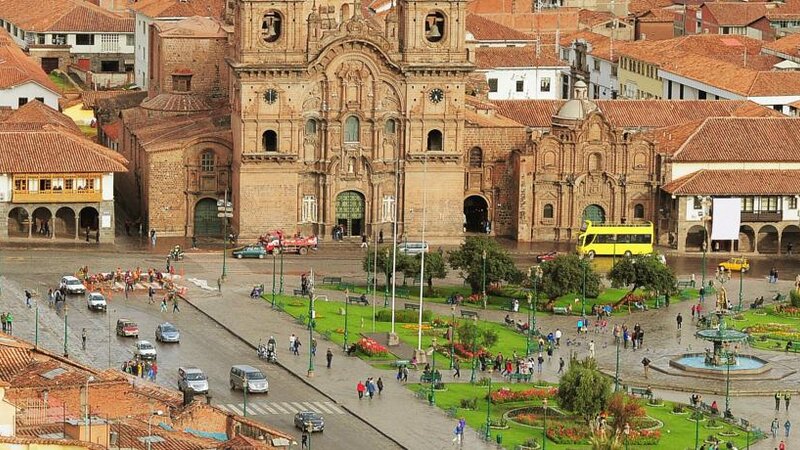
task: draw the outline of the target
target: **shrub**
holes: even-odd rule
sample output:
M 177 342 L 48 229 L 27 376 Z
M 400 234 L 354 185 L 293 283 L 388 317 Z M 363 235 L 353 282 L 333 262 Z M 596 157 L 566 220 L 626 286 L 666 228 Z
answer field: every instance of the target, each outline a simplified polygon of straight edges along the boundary
M 789 293 L 790 301 L 791 305 L 795 307 L 800 307 L 800 290 L 796 289 L 792 289 Z
M 676 413 L 680 413 L 684 412 L 684 405 L 679 403 L 676 403 L 673 405 L 672 412 Z
M 496 418 L 490 419 L 490 426 L 493 427 L 503 428 L 508 426 L 508 422 L 506 418 L 500 417 L 501 418 Z
M 473 398 L 469 399 L 461 399 L 460 402 L 460 406 L 462 409 L 473 410 L 477 409 L 477 405 L 478 399 L 476 398 Z
M 417 323 L 419 319 L 419 312 L 412 310 L 395 310 L 395 322 L 400 323 Z M 391 310 L 386 309 L 376 312 L 376 320 L 380 322 L 391 322 Z M 423 322 L 430 322 L 433 315 L 431 310 L 423 310 Z
M 476 383 L 476 385 L 481 386 L 487 386 L 489 385 L 491 381 L 490 378 L 486 377 L 481 377 Z

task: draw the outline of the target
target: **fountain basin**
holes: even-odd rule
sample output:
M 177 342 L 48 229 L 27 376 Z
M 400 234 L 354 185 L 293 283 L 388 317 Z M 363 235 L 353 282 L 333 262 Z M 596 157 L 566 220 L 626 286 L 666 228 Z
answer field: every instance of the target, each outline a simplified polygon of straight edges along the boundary
M 669 361 L 669 366 L 688 372 L 711 374 L 722 376 L 726 376 L 729 367 L 725 364 L 717 365 L 718 366 L 705 364 L 706 357 L 706 353 L 693 353 L 682 355 Z M 769 371 L 768 361 L 758 357 L 750 355 L 736 355 L 737 364 L 730 366 L 730 376 L 760 374 Z

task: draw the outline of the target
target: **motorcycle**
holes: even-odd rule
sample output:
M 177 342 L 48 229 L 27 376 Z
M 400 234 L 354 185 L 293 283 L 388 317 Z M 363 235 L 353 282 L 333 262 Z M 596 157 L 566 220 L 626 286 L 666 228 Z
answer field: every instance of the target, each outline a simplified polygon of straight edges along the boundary
M 257 349 L 257 354 L 260 359 L 265 360 L 272 363 L 277 363 L 277 357 L 274 346 L 272 345 L 267 346 L 262 343 L 260 343 Z
M 180 246 L 177 246 L 171 250 L 169 257 L 174 261 L 179 261 L 184 259 L 185 253 L 181 248 Z

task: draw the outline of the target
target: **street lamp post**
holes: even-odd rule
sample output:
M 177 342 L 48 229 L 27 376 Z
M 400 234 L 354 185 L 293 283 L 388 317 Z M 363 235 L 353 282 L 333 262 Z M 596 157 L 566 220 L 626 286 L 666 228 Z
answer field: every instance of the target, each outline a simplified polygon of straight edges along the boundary
M 450 353 L 450 367 L 451 371 L 455 367 L 454 362 L 454 350 L 455 330 L 456 332 L 455 323 L 455 311 L 456 307 L 454 303 L 451 307 L 451 311 L 452 317 L 451 316 L 450 335 L 450 342 L 451 346 Z
M 699 411 L 695 411 L 694 415 L 695 419 L 695 445 L 694 450 L 698 450 L 699 446 L 699 423 L 700 417 L 701 415 Z
M 436 369 L 436 349 L 437 339 L 435 336 L 432 340 L 431 349 L 432 347 L 432 360 L 431 381 L 431 385 L 429 399 L 429 403 L 432 407 L 436 404 L 435 395 L 436 375 L 435 377 Z
M 344 351 L 347 351 L 348 345 L 347 347 L 348 341 L 348 316 L 349 310 L 348 306 L 349 304 L 349 289 L 346 289 L 345 294 L 345 309 L 344 320 L 343 347 Z
M 584 259 L 584 261 L 582 261 L 583 270 L 582 285 L 582 308 L 581 312 L 582 316 L 585 316 L 585 312 L 586 290 L 586 273 L 587 263 Z
M 151 419 L 154 417 L 163 415 L 163 411 L 159 410 L 155 411 L 151 411 L 150 415 L 148 419 L 148 431 L 147 446 L 147 450 L 151 450 L 152 445 L 152 428 Z
M 616 337 L 615 342 L 616 340 L 616 355 L 615 378 L 615 385 L 614 392 L 617 392 L 619 389 L 619 375 L 620 353 L 620 343 L 621 337 Z
M 69 357 L 68 350 L 68 306 L 66 301 L 64 301 L 64 338 L 63 355 L 66 359 Z
M 84 424 L 86 428 L 86 436 L 90 436 L 90 429 L 89 418 L 90 410 L 89 412 L 90 407 L 89 396 L 89 383 L 95 381 L 95 378 L 91 375 L 86 379 L 85 388 L 85 399 L 86 407 L 84 417 Z
M 273 258 L 273 262 L 272 285 L 272 308 L 274 309 L 275 307 L 276 293 L 276 268 L 277 270 L 276 262 L 276 258 L 275 247 L 273 247 L 272 254 Z
M 743 302 L 743 274 L 744 272 L 743 267 L 741 267 L 739 273 L 740 274 L 739 279 L 739 301 L 738 308 L 739 312 L 742 312 Z
M 725 403 L 725 411 L 724 413 L 725 417 L 731 417 L 730 408 L 730 368 L 732 363 L 731 356 L 730 352 L 726 351 L 726 380 Z
M 476 381 L 476 376 L 477 354 L 477 336 L 473 332 L 472 341 L 472 368 L 470 380 L 470 383 L 474 384 Z M 475 323 L 477 327 L 477 319 L 473 318 L 474 323 Z
M 488 308 L 487 307 L 486 280 L 486 264 L 487 254 L 486 250 L 483 250 L 482 253 L 482 300 L 484 309 Z
M 490 415 L 491 411 L 491 396 L 492 390 L 491 381 L 491 377 L 488 377 L 489 381 L 488 385 L 487 406 L 486 423 L 486 427 L 485 438 L 487 441 L 490 439 L 491 423 Z
M 35 303 L 35 348 L 39 349 L 38 348 L 38 333 L 39 315 L 38 298 L 34 299 Z
M 532 296 L 529 291 L 527 295 L 527 300 L 529 308 L 528 309 L 528 329 L 526 335 L 526 357 L 531 354 L 530 343 L 532 330 L 531 323 L 531 312 L 533 309 L 533 303 Z
M 308 343 L 309 347 L 309 364 L 307 376 L 310 378 L 313 377 L 314 373 L 313 344 L 312 346 L 313 338 L 313 332 L 315 325 L 315 316 L 314 303 L 315 299 L 312 291 L 310 298 L 309 305 L 309 339 Z M 347 315 L 345 315 L 345 327 L 347 324 Z M 345 344 L 346 340 L 347 332 L 345 328 Z M 345 302 L 346 308 L 348 303 L 347 298 Z
M 547 430 L 547 406 L 548 402 L 546 398 L 544 399 L 543 400 L 543 420 L 542 443 L 542 450 L 546 450 L 546 444 L 547 438 L 546 434 Z
M 280 277 L 279 294 L 283 295 L 284 291 L 284 269 L 283 271 L 284 263 L 284 254 L 283 243 L 281 240 L 280 247 Z

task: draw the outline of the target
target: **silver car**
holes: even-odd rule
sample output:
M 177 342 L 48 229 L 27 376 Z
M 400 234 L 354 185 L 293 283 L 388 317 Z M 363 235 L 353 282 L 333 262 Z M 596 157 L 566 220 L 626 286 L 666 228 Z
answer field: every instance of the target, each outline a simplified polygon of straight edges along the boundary
M 232 390 L 239 389 L 244 390 L 245 380 L 247 385 L 247 391 L 250 393 L 268 393 L 269 389 L 269 384 L 267 378 L 260 370 L 248 365 L 235 365 L 231 367 L 230 376 L 230 386 Z
M 86 289 L 83 283 L 77 278 L 73 276 L 65 276 L 61 279 L 59 287 L 62 289 L 64 289 L 67 295 L 74 294 L 81 294 L 81 295 L 86 293 Z
M 179 367 L 178 372 L 179 377 L 178 384 L 178 389 L 183 392 L 191 390 L 192 392 L 197 393 L 206 394 L 209 390 L 209 386 L 207 378 L 201 369 L 194 367 Z
M 180 332 L 172 323 L 167 322 L 157 325 L 155 333 L 155 338 L 157 342 L 168 343 L 180 343 Z
M 145 360 L 155 360 L 157 357 L 157 353 L 155 348 L 149 341 L 143 340 L 137 340 L 134 345 L 134 357 Z
M 105 311 L 107 308 L 107 304 L 106 300 L 103 295 L 97 292 L 92 292 L 87 295 L 87 309 L 92 310 Z

